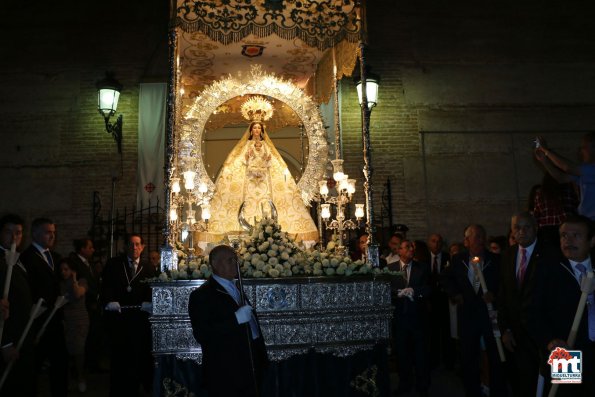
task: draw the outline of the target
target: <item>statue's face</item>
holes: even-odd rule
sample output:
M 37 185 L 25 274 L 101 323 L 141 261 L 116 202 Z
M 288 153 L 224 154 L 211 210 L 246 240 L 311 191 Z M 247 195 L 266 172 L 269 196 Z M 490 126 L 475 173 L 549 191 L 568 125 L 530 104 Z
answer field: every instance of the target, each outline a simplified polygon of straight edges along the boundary
M 260 124 L 256 123 L 257 124 L 253 124 L 251 131 L 251 135 L 252 139 L 260 140 L 261 139 L 262 127 Z

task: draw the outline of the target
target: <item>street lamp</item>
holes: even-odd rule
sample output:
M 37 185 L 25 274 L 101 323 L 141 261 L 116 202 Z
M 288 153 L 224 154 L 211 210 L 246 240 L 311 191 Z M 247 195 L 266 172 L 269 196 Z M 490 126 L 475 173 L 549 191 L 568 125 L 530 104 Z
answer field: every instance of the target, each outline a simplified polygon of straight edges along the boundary
M 369 72 L 366 78 L 366 94 L 368 105 L 369 110 L 376 106 L 378 97 L 379 77 Z M 362 101 L 362 82 L 361 77 L 356 83 L 356 88 L 358 95 L 358 100 L 361 107 Z
M 119 82 L 114 79 L 112 73 L 106 73 L 106 77 L 96 83 L 98 94 L 98 111 L 104 118 L 106 127 L 106 131 L 112 135 L 117 144 L 118 149 L 118 153 L 121 153 L 122 133 L 122 115 L 118 116 L 115 123 L 109 123 L 110 117 L 116 113 L 120 94 L 123 87 Z

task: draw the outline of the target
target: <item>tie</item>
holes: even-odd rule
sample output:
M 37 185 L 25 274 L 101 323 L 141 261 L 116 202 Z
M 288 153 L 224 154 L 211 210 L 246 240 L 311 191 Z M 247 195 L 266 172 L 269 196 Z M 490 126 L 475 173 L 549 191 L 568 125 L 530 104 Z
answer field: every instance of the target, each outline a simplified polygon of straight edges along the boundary
M 133 278 L 136 273 L 136 266 L 137 266 L 135 261 L 133 260 L 129 260 L 130 271 Z
M 402 270 L 405 274 L 406 285 L 410 284 L 409 283 L 409 265 L 407 264 L 405 265 L 403 265 Z
M 51 254 L 49 250 L 45 250 L 44 253 L 44 255 L 48 264 L 52 270 L 54 270 L 54 266 Z
M 234 299 L 237 304 L 240 305 L 240 293 L 235 283 L 231 282 L 230 281 L 231 286 L 230 291 L 230 293 Z
M 589 337 L 591 341 L 595 341 L 595 300 L 594 293 L 590 293 L 587 298 L 588 314 L 588 319 Z M 580 272 L 581 274 L 579 278 L 579 282 L 582 282 L 583 278 L 587 275 L 586 267 L 581 263 L 577 263 L 576 267 Z
M 522 286 L 524 279 L 525 274 L 527 265 L 527 262 L 526 249 L 522 247 L 520 248 L 521 254 L 521 258 L 518 272 L 517 277 L 518 287 Z
M 478 293 L 480 285 L 479 276 L 476 272 L 475 269 L 474 264 L 470 263 L 468 273 L 468 278 L 476 294 Z M 482 264 L 478 264 L 479 267 Z
M 438 266 L 437 255 L 433 257 L 432 273 L 435 275 L 439 274 L 438 273 Z

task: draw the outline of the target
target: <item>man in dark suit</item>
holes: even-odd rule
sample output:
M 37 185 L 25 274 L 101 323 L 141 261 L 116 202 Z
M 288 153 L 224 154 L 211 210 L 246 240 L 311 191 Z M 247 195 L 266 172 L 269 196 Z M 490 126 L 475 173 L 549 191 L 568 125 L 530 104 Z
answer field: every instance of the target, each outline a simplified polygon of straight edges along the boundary
M 233 278 L 237 277 L 237 257 L 232 247 L 221 245 L 214 248 L 209 255 L 209 262 L 214 274 L 199 288 L 190 294 L 188 310 L 195 339 L 201 345 L 203 357 L 203 378 L 210 397 L 247 397 L 260 395 L 263 373 L 267 360 L 264 342 L 258 321 L 252 308 L 248 303 L 241 305 L 242 300 Z
M 420 396 L 428 396 L 429 380 L 428 356 L 425 343 L 427 323 L 426 299 L 430 296 L 429 273 L 427 265 L 414 261 L 414 250 L 412 242 L 404 239 L 399 246 L 400 268 L 404 275 L 398 279 L 397 284 L 393 286 L 393 302 L 395 306 L 394 333 L 396 352 L 398 365 L 399 383 L 397 394 L 407 393 L 411 391 L 412 368 L 415 367 L 416 388 Z
M 534 302 L 535 288 L 535 274 L 536 268 L 542 266 L 552 252 L 543 243 L 537 239 L 537 224 L 532 214 L 528 212 L 523 212 L 513 216 L 511 220 L 511 230 L 517 244 L 505 251 L 501 262 L 498 314 L 498 323 L 501 330 L 503 346 L 508 350 L 509 377 L 514 395 L 521 397 L 535 395 L 539 370 L 539 356 L 536 341 L 531 332 L 529 323 L 535 310 Z
M 480 379 L 480 345 L 483 341 L 487 352 L 489 364 L 490 396 L 506 395 L 501 372 L 501 366 L 491 322 L 487 308 L 487 303 L 494 303 L 494 297 L 498 290 L 499 256 L 491 253 L 485 249 L 486 237 L 485 229 L 480 225 L 475 224 L 467 227 L 465 231 L 464 244 L 468 251 L 456 255 L 451 259 L 451 264 L 443 273 L 442 285 L 451 300 L 457 304 L 458 331 L 461 347 L 461 366 L 466 396 L 471 397 L 481 396 Z M 484 291 L 480 284 L 479 275 L 474 269 L 471 261 L 475 257 L 479 258 L 479 265 L 482 270 L 488 291 Z
M 595 232 L 592 222 L 584 216 L 575 216 L 567 219 L 560 227 L 560 245 L 562 256 L 553 258 L 544 265 L 536 268 L 536 288 L 537 320 L 532 330 L 537 336 L 542 358 L 542 373 L 546 378 L 546 392 L 550 385 L 549 379 L 550 369 L 547 361 L 552 350 L 558 347 L 568 348 L 567 341 L 583 289 L 589 293 L 587 303 L 583 312 L 572 350 L 582 350 L 582 384 L 561 385 L 556 396 L 595 396 L 595 304 L 592 285 L 581 284 L 589 271 L 593 271 L 593 260 L 589 251 L 595 244 Z
M 13 267 L 9 293 L 7 301 L 8 309 L 8 315 L 4 320 L 4 329 L 1 342 L 0 369 L 0 374 L 10 362 L 14 361 L 12 369 L 4 385 L 0 390 L 0 394 L 8 396 L 21 396 L 26 397 L 35 395 L 34 383 L 30 381 L 35 375 L 33 336 L 29 334 L 17 355 L 16 347 L 29 319 L 33 302 L 26 271 L 18 260 Z M 17 215 L 10 214 L 3 216 L 0 220 L 0 297 L 4 295 L 4 287 L 8 268 L 6 258 L 7 252 L 10 251 L 13 242 L 18 249 L 21 243 L 23 234 L 23 220 Z
M 31 229 L 32 237 L 32 244 L 21 254 L 20 259 L 26 269 L 34 303 L 40 298 L 44 299 L 47 308 L 46 312 L 37 319 L 31 331 L 35 336 L 49 316 L 60 293 L 59 282 L 59 265 L 60 256 L 51 250 L 55 244 L 56 230 L 54 222 L 47 218 L 37 218 L 32 223 Z M 62 309 L 58 309 L 51 319 L 35 350 L 37 373 L 39 373 L 45 360 L 49 361 L 49 371 L 50 387 L 52 395 L 61 397 L 67 395 L 68 377 L 68 357 L 64 333 Z
M 137 234 L 129 234 L 127 241 L 127 254 L 109 259 L 103 273 L 102 292 L 101 297 L 102 303 L 105 307 L 105 322 L 109 338 L 111 362 L 110 369 L 110 396 L 134 396 L 151 393 L 153 360 L 151 354 L 152 344 L 149 314 L 152 310 L 151 303 L 151 290 L 149 284 L 143 281 L 155 277 L 152 266 L 147 261 L 140 261 L 141 252 L 145 249 L 142 237 Z
M 93 241 L 89 238 L 81 238 L 73 240 L 73 244 L 74 252 L 71 252 L 69 256 L 70 261 L 77 270 L 77 278 L 87 280 L 88 288 L 85 297 L 86 308 L 89 316 L 89 330 L 86 341 L 85 348 L 85 366 L 92 371 L 99 371 L 99 359 L 102 346 L 103 336 L 103 327 L 101 323 L 101 309 L 99 303 L 99 278 L 95 273 L 94 267 L 91 262 L 95 251 Z
M 427 243 L 430 254 L 430 285 L 432 289 L 432 293 L 429 301 L 430 321 L 429 329 L 430 329 L 429 335 L 431 358 L 431 366 L 436 367 L 441 363 L 447 368 L 453 368 L 455 356 L 455 341 L 451 338 L 450 331 L 450 316 L 448 296 L 443 290 L 440 284 L 440 276 L 449 262 L 450 258 L 449 254 L 443 251 L 443 239 L 441 235 L 437 233 L 433 233 L 428 238 Z

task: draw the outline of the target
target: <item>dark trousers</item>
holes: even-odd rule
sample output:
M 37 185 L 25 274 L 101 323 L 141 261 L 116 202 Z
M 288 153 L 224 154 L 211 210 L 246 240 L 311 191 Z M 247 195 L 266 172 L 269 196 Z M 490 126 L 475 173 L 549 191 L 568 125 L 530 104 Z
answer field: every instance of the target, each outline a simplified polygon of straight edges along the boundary
M 19 358 L 15 360 L 11 370 L 4 384 L 0 390 L 0 396 L 32 397 L 36 396 L 35 383 L 30 380 L 35 379 L 35 368 L 34 351 L 32 341 L 27 341 L 23 346 L 19 352 Z M 0 357 L 0 374 L 4 374 L 6 367 Z
M 412 388 L 412 369 L 415 368 L 416 389 L 420 391 L 428 391 L 430 380 L 430 374 L 428 362 L 428 355 L 426 347 L 426 340 L 425 325 L 422 320 L 416 317 L 403 316 L 395 315 L 394 326 L 394 334 L 398 368 L 399 380 L 399 388 L 407 390 Z
M 39 374 L 44 363 L 47 360 L 49 364 L 49 376 L 51 395 L 54 397 L 63 397 L 67 395 L 68 385 L 68 355 L 65 341 L 64 330 L 61 316 L 57 313 L 49 323 L 35 350 L 35 361 L 36 373 Z M 44 321 L 46 317 L 42 317 L 37 320 Z M 34 332 L 37 333 L 37 326 Z M 38 325 L 41 327 L 42 323 Z
M 459 335 L 461 347 L 461 367 L 464 387 L 467 397 L 478 397 L 482 396 L 480 385 L 480 361 L 481 350 L 480 346 L 482 337 L 485 345 L 488 358 L 490 385 L 490 397 L 507 395 L 502 374 L 501 364 L 491 326 L 487 313 L 481 313 L 471 316 L 467 313 L 462 314 L 459 310 Z
M 536 344 L 529 335 L 521 331 L 513 332 L 516 343 L 515 351 L 513 353 L 506 351 L 507 361 L 507 376 L 510 381 L 511 388 L 514 396 L 516 397 L 535 396 L 536 393 L 537 381 L 539 374 L 539 356 Z
M 453 369 L 455 364 L 456 350 L 455 340 L 450 336 L 450 315 L 448 302 L 448 298 L 444 295 L 437 299 L 433 299 L 431 305 L 431 316 L 429 320 L 429 333 L 430 359 L 431 367 L 435 368 L 441 365 L 448 369 Z
M 153 361 L 151 353 L 151 332 L 148 314 L 137 309 L 123 309 L 122 313 L 112 312 L 105 312 L 105 318 L 108 331 L 110 347 L 110 397 L 132 397 L 139 396 L 141 386 L 146 393 L 150 394 L 153 380 Z
M 86 339 L 85 348 L 85 366 L 90 370 L 98 370 L 100 367 L 101 357 L 105 347 L 105 333 L 102 316 L 99 309 L 96 304 L 94 308 L 88 307 L 89 323 L 89 331 Z

